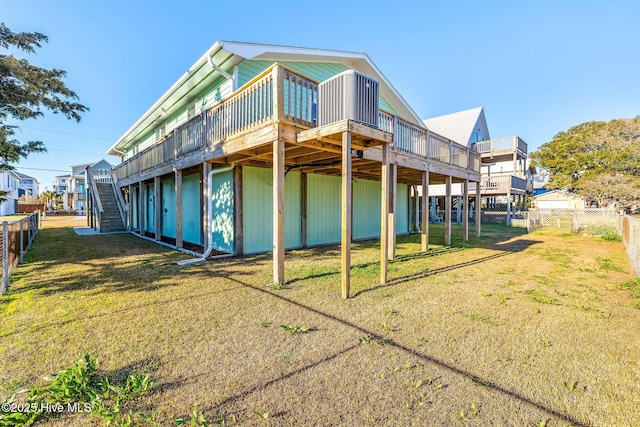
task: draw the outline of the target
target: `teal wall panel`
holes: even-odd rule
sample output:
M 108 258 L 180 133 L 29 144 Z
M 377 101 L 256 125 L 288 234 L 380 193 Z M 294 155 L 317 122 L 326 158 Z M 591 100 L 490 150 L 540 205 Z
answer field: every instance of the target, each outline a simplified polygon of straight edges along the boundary
M 176 238 L 176 203 L 175 182 L 174 178 L 166 178 L 161 180 L 161 193 L 162 201 L 161 199 L 162 215 L 162 235 L 171 238 Z
M 230 253 L 234 253 L 234 202 L 233 179 L 233 171 L 228 171 L 217 174 L 214 174 L 212 178 L 212 204 L 211 208 L 212 222 L 212 247 L 219 251 Z
M 272 251 L 273 239 L 273 184 L 272 169 L 252 167 L 243 167 L 243 201 L 244 253 L 249 254 L 267 252 Z M 301 211 L 300 172 L 291 172 L 286 175 L 285 182 L 285 249 L 301 247 Z
M 154 233 L 155 231 L 155 224 L 154 187 L 154 183 L 145 184 L 145 190 L 146 210 L 145 208 L 146 215 L 145 228 L 147 232 Z
M 376 181 L 362 180 L 357 179 L 353 185 L 353 205 L 352 209 L 353 213 L 352 227 L 353 233 L 353 239 L 357 239 L 376 238 L 380 236 L 381 222 L 381 183 Z
M 139 189 L 138 185 L 131 186 L 131 191 L 129 195 L 129 208 L 131 212 L 131 230 L 139 230 Z
M 202 244 L 202 230 L 201 223 L 202 213 L 200 173 L 191 174 L 183 176 L 182 183 L 182 236 L 183 240 L 191 243 Z
M 409 232 L 409 186 L 405 184 L 397 184 L 396 197 L 396 234 L 404 234 Z
M 307 178 L 307 245 L 314 245 L 339 242 L 341 238 L 341 178 L 314 174 L 309 174 Z

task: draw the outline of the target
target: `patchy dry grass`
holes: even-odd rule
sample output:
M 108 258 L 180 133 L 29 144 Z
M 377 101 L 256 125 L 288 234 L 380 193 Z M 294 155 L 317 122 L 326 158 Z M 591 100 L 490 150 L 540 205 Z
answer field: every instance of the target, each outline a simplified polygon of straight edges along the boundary
M 76 236 L 63 219 L 47 219 L 24 265 L 15 270 L 9 293 L 0 300 L 0 400 L 26 385 L 42 383 L 42 376 L 72 363 L 83 353 L 97 354 L 102 374 L 118 380 L 133 372 L 151 374 L 156 387 L 130 410 L 153 415 L 163 425 L 172 425 L 175 418 L 188 418 L 195 406 L 210 422 L 240 425 L 518 425 L 640 425 L 640 357 L 638 287 L 621 243 L 542 230 L 529 234 L 503 227 L 485 227 L 486 236 L 463 243 L 455 233 L 452 247 L 441 247 L 442 227 L 433 226 L 429 254 L 419 253 L 419 235 L 399 238 L 397 259 L 390 264 L 390 282 L 379 286 L 379 243 L 370 241 L 353 244 L 352 300 L 340 299 L 339 246 L 287 252 L 287 287 L 271 288 L 271 256 L 265 255 L 178 267 L 175 263 L 186 256 L 128 235 Z M 101 419 L 81 414 L 66 415 L 49 421 L 55 425 L 100 425 Z M 295 334 L 280 325 L 307 329 Z

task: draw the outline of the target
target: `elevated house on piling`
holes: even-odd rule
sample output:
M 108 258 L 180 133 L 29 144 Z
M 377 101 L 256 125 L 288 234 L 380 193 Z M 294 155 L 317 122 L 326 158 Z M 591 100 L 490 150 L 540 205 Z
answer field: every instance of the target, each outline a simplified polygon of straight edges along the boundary
M 349 297 L 350 244 L 353 239 L 381 238 L 381 283 L 387 281 L 387 260 L 394 257 L 396 235 L 410 232 L 410 208 L 417 200 L 411 200 L 410 186 L 444 184 L 448 193 L 445 209 L 451 210 L 451 186 L 460 182 L 466 210 L 469 204 L 469 183 L 480 182 L 480 155 L 473 149 L 429 131 L 418 116 L 365 53 L 217 41 L 107 152 L 122 157 L 122 163 L 113 169 L 113 181 L 125 196 L 127 226 L 133 233 L 205 257 L 217 254 L 239 255 L 273 251 L 273 282 L 285 282 L 284 250 L 340 242 L 342 254 L 342 297 Z M 428 251 L 428 224 L 422 219 L 422 250 Z M 451 222 L 445 221 L 445 244 L 451 244 Z M 469 221 L 463 221 L 463 236 L 468 237 Z
M 526 194 L 533 194 L 533 177 L 536 171 L 530 167 L 527 161 L 528 151 L 526 142 L 517 136 L 491 139 L 483 108 L 478 107 L 471 109 L 423 120 L 424 124 L 428 129 L 445 137 L 459 142 L 469 147 L 481 155 L 481 170 L 480 193 L 485 205 L 488 209 L 495 208 L 498 202 L 506 206 L 507 213 L 506 220 L 510 224 L 512 206 L 524 210 Z M 443 186 L 432 186 L 431 193 L 435 196 L 442 196 L 444 192 Z M 454 186 L 453 193 L 457 200 L 459 206 L 462 190 Z M 458 208 L 458 218 L 461 210 Z

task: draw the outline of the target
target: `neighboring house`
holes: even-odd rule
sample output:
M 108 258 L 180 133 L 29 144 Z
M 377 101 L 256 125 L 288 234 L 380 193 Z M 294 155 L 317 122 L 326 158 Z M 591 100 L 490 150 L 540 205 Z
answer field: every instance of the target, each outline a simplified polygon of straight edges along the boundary
M 544 170 L 540 170 L 539 172 L 534 175 L 533 179 L 534 195 L 537 196 L 545 193 L 551 191 L 547 187 L 549 180 L 549 176 L 548 171 Z
M 37 179 L 33 177 L 26 175 L 16 171 L 16 175 L 20 178 L 18 185 L 18 197 L 23 196 L 35 198 L 39 197 L 40 192 L 39 189 L 39 183 Z
M 553 190 L 532 198 L 532 207 L 539 209 L 585 209 L 587 206 L 587 198 L 583 196 L 562 190 Z
M 2 197 L 4 201 L 0 203 L 0 216 L 10 215 L 18 212 L 17 206 L 18 202 L 18 185 L 20 178 L 16 172 L 12 170 L 2 170 L 0 173 L 0 191 L 5 193 Z
M 533 176 L 536 170 L 530 166 L 527 157 L 527 144 L 517 136 L 504 138 L 490 139 L 486 118 L 482 106 L 467 110 L 424 120 L 424 124 L 428 129 L 445 137 L 465 145 L 480 153 L 482 162 L 481 173 L 481 197 L 486 200 L 484 204 L 489 208 L 495 207 L 498 203 L 506 204 L 509 212 L 512 206 L 522 209 L 526 206 L 526 195 L 533 193 Z M 442 194 L 443 190 L 439 188 L 432 188 L 434 194 Z M 461 189 L 454 187 L 453 194 L 461 194 Z M 434 204 L 441 204 L 437 200 Z
M 342 242 L 343 265 L 348 265 L 351 239 L 381 238 L 382 260 L 387 249 L 393 258 L 396 234 L 410 232 L 410 187 L 430 183 L 471 183 L 480 181 L 480 154 L 425 129 L 423 122 L 365 53 L 229 42 L 217 42 L 119 138 L 107 153 L 125 158 L 115 169 L 118 187 L 128 190 L 129 226 L 136 233 L 173 246 L 202 253 L 252 254 L 273 251 L 275 282 L 284 281 L 284 250 Z M 381 264 L 381 281 L 386 282 L 386 263 Z M 343 270 L 343 296 L 348 273 L 347 266 Z M 445 243 L 450 245 L 451 229 L 445 230 Z M 447 198 L 445 209 L 451 212 L 451 197 Z M 422 240 L 425 251 L 429 237 Z
M 85 212 L 86 208 L 86 194 L 85 171 L 88 167 L 95 176 L 105 175 L 110 175 L 113 165 L 103 159 L 98 162 L 74 165 L 70 166 L 71 173 L 67 175 L 56 176 L 54 182 L 55 192 L 63 196 L 63 209 L 77 211 L 81 214 Z

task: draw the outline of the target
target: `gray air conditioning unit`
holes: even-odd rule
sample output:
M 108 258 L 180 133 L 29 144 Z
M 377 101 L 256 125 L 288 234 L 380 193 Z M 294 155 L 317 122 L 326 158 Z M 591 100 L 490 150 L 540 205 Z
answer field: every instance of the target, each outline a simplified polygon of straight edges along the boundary
M 347 119 L 352 120 L 376 128 L 378 127 L 379 96 L 379 83 L 375 80 L 354 70 L 347 70 L 323 82 L 318 85 L 318 125 L 321 126 Z

